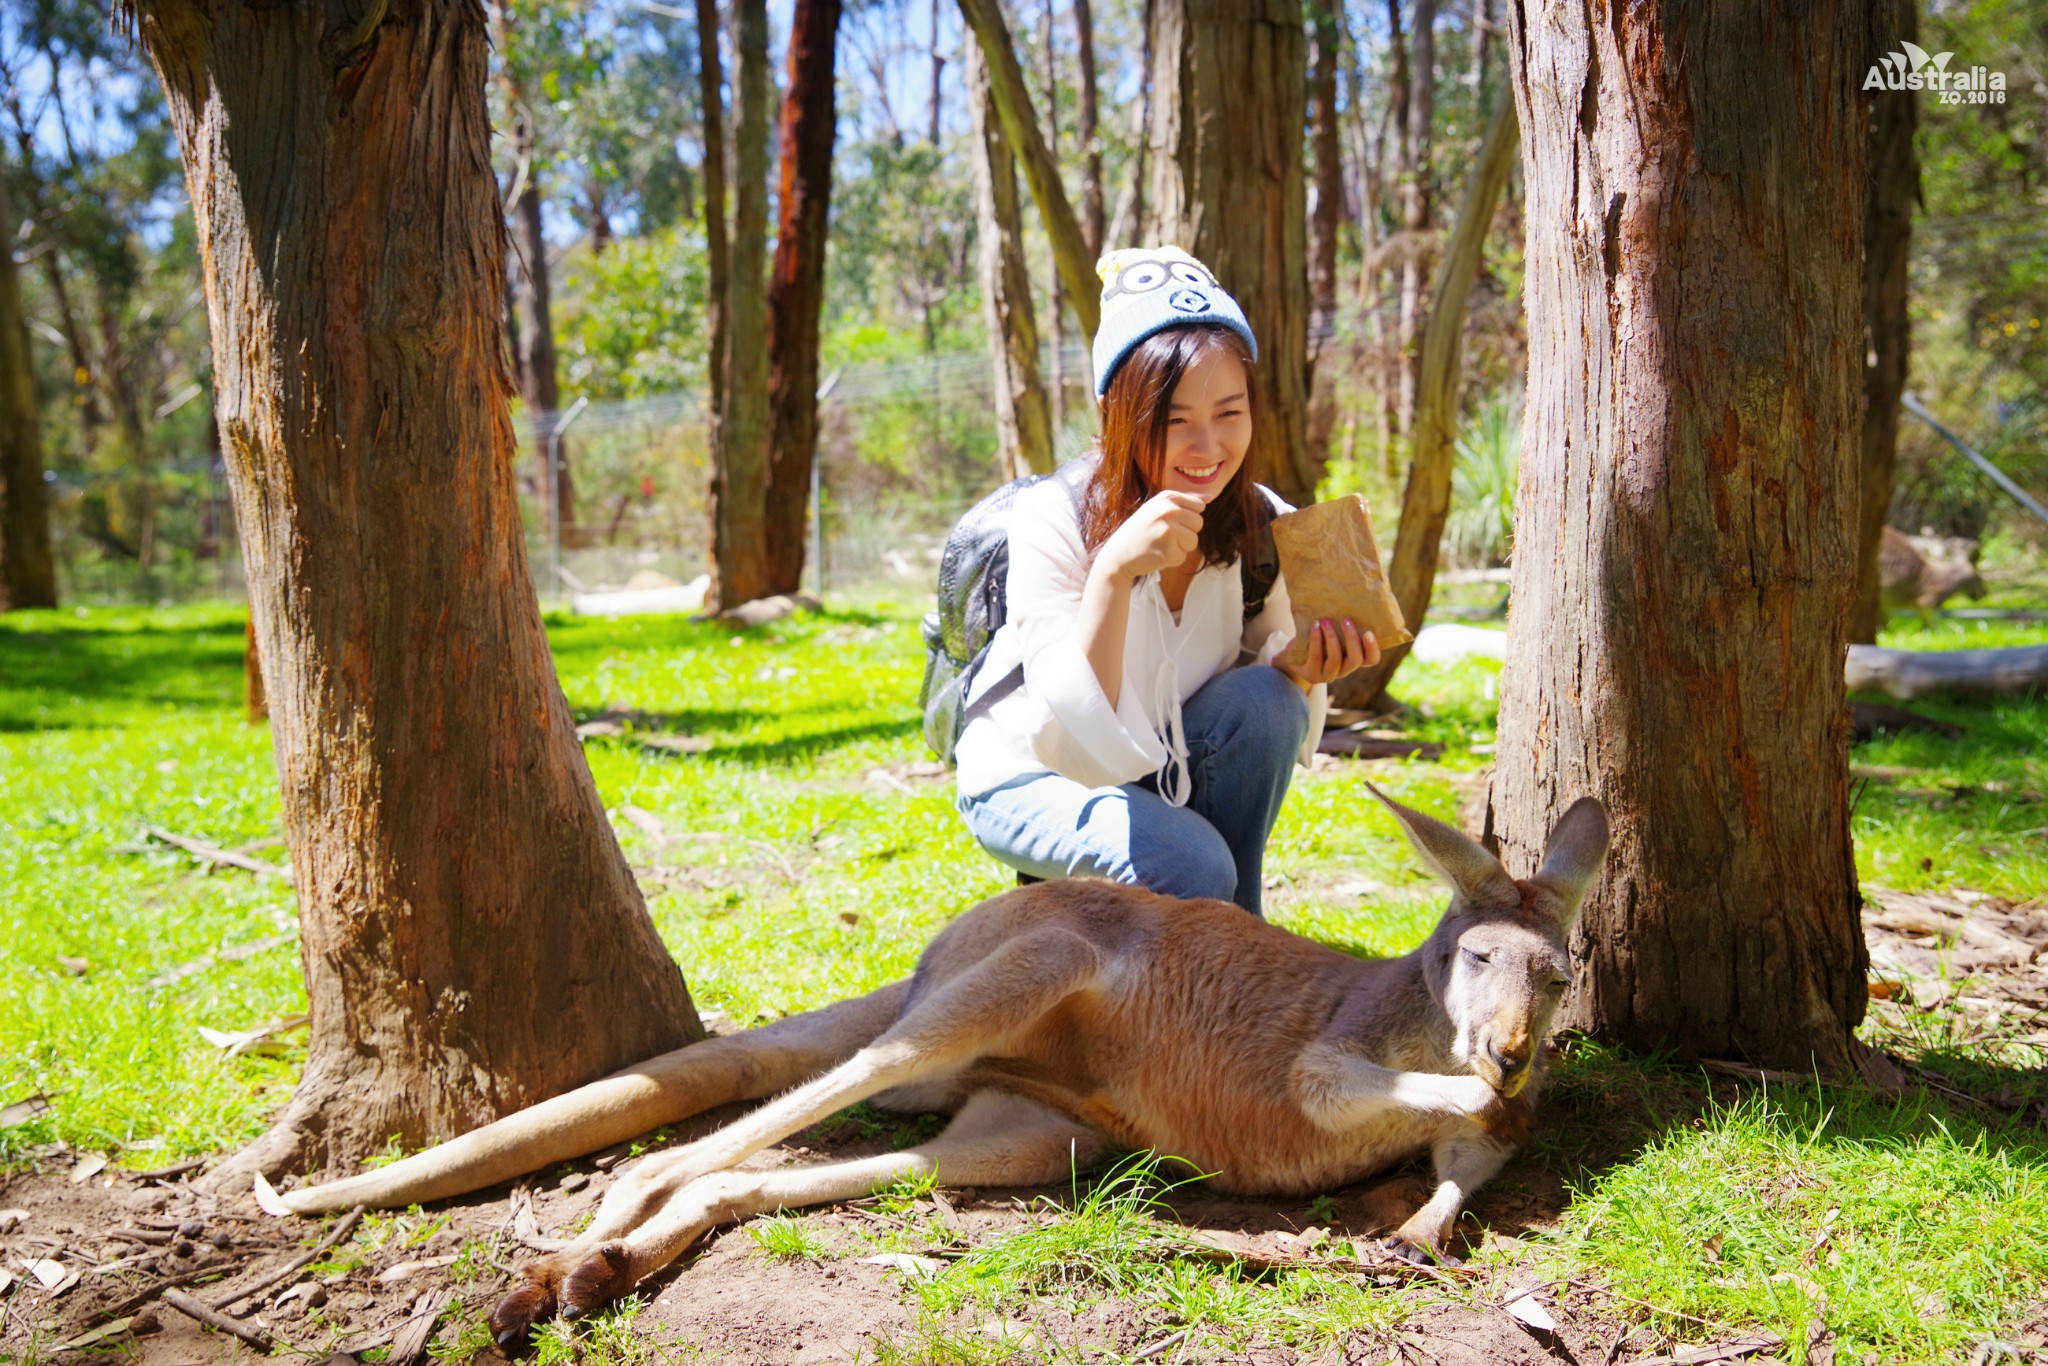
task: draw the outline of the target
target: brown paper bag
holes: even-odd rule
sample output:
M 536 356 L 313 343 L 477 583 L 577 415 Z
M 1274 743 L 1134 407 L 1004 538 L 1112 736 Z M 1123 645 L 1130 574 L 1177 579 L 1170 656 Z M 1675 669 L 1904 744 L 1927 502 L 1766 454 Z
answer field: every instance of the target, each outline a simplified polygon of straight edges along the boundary
M 1273 520 L 1272 529 L 1294 621 L 1295 640 L 1281 659 L 1295 668 L 1306 664 L 1311 627 L 1321 618 L 1340 625 L 1345 616 L 1355 621 L 1361 634 L 1373 631 L 1382 650 L 1413 640 L 1383 572 L 1364 499 L 1355 493 L 1303 508 Z

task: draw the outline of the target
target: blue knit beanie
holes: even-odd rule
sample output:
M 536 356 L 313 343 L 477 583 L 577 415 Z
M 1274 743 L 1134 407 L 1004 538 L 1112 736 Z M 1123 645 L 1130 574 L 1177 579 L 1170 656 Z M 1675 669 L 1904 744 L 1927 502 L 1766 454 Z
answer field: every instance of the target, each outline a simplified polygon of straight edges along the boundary
M 1186 324 L 1213 324 L 1227 327 L 1243 339 L 1256 362 L 1258 345 L 1240 306 L 1219 284 L 1205 265 L 1174 245 L 1112 251 L 1098 261 L 1096 270 L 1103 283 L 1100 322 L 1094 338 L 1092 354 L 1096 396 L 1103 397 L 1117 368 L 1140 343 L 1165 328 Z

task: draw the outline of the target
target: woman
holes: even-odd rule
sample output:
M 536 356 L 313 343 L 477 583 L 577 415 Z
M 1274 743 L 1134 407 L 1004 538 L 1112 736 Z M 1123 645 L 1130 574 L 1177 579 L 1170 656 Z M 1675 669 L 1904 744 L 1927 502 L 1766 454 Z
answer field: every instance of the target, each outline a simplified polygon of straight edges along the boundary
M 1198 261 L 1173 247 L 1116 252 L 1097 265 L 1106 287 L 1093 356 L 1102 433 L 1092 454 L 1020 493 L 1012 512 L 1006 621 L 975 680 L 969 723 L 958 742 L 959 805 L 975 838 L 999 860 L 1032 877 L 1105 876 L 1178 896 L 1226 899 L 1260 914 L 1263 851 L 1297 761 L 1306 762 L 1320 736 L 1328 682 L 1379 659 L 1378 643 L 1351 621 L 1315 623 L 1303 665 L 1276 663 L 1294 637 L 1284 580 L 1248 606 L 1240 563 L 1267 519 L 1287 506 L 1255 483 L 1247 458 L 1258 405 L 1255 341 L 1239 307 Z M 1003 682 L 1021 667 L 1021 686 Z

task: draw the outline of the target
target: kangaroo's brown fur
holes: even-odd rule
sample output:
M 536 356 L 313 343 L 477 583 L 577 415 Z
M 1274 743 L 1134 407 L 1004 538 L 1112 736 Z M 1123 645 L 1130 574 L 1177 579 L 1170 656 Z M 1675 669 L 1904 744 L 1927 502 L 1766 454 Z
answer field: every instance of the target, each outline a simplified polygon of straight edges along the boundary
M 961 915 L 929 944 L 911 980 L 841 1005 L 666 1055 L 384 1169 L 284 1197 L 299 1212 L 409 1203 L 478 1188 L 729 1102 L 795 1088 L 704 1139 L 645 1158 L 608 1193 L 591 1229 L 562 1251 L 538 1260 L 492 1316 L 501 1343 L 516 1342 L 541 1316 L 583 1313 L 625 1293 L 717 1223 L 785 1207 L 856 1197 L 911 1172 L 933 1172 L 958 1185 L 1031 1184 L 1059 1179 L 1109 1148 L 1158 1151 L 1190 1161 L 1228 1191 L 1295 1196 L 1347 1184 L 1421 1150 L 1433 1153 L 1438 1191 L 1388 1242 L 1400 1256 L 1441 1255 L 1463 1203 L 1528 1133 L 1544 1033 L 1570 971 L 1563 936 L 1605 853 L 1606 817 L 1589 797 L 1560 819 L 1539 872 L 1516 883 L 1486 851 L 1452 828 L 1387 801 L 1422 856 L 1455 888 L 1451 906 L 1425 945 L 1397 960 L 1359 961 L 1213 901 L 1183 902 L 1107 881 L 1051 882 L 1003 894 Z M 747 1156 L 865 1097 L 896 1108 L 954 1110 L 954 1123 L 935 1141 L 882 1157 L 765 1172 L 731 1170 Z

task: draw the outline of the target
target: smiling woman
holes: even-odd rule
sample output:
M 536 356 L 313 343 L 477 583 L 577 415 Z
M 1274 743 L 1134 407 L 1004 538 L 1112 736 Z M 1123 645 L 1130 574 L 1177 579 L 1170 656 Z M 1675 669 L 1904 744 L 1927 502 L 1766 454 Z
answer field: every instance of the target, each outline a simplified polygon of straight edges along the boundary
M 1298 758 L 1305 762 L 1319 738 L 1328 682 L 1377 658 L 1378 644 L 1350 623 L 1319 622 L 1301 668 L 1274 663 L 1295 634 L 1285 584 L 1259 552 L 1268 521 L 1287 505 L 1256 483 L 1251 454 L 1259 406 L 1255 342 L 1241 310 L 1200 262 L 1173 247 L 1114 252 L 1097 267 L 1105 285 L 1094 355 L 1102 437 L 1089 457 L 1019 494 L 1011 517 L 1007 622 L 990 643 L 958 746 L 960 806 L 974 835 L 993 856 L 1033 878 L 1096 874 L 1181 896 L 1223 898 L 1260 913 L 1263 851 Z

